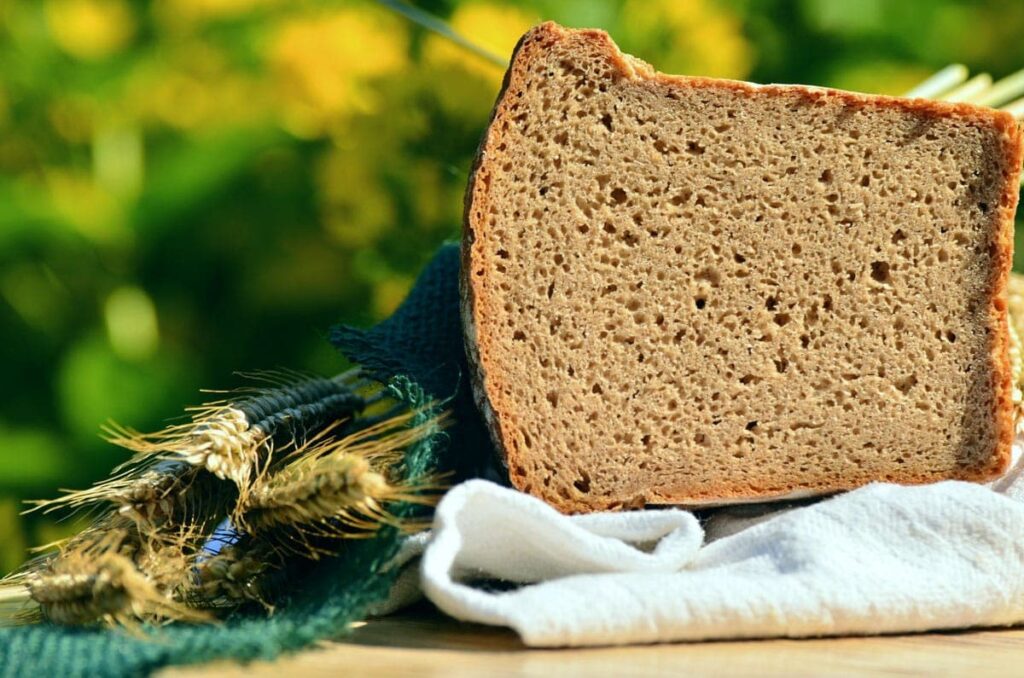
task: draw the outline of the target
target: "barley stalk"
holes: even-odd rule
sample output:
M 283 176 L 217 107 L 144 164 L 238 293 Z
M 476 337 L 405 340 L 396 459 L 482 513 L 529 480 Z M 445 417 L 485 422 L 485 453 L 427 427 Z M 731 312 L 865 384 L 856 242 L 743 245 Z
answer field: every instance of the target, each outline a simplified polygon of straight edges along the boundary
M 165 525 L 174 526 L 190 525 L 200 528 L 226 511 L 235 495 L 234 490 L 225 487 L 223 482 L 198 468 L 181 461 L 156 460 L 153 464 L 142 466 L 132 473 L 108 479 L 86 490 L 70 491 L 57 499 L 28 502 L 34 505 L 28 512 L 39 510 L 48 513 L 62 509 L 95 511 L 103 504 L 112 504 L 116 513 L 131 519 L 146 530 L 155 530 Z
M 206 621 L 208 616 L 176 601 L 163 592 L 126 557 L 116 553 L 104 553 L 90 560 L 76 563 L 77 569 L 71 569 L 71 562 L 64 565 L 67 571 L 33 574 L 26 582 L 31 596 L 39 604 L 41 617 L 62 625 L 85 625 L 97 623 L 140 630 L 140 622 L 189 621 Z

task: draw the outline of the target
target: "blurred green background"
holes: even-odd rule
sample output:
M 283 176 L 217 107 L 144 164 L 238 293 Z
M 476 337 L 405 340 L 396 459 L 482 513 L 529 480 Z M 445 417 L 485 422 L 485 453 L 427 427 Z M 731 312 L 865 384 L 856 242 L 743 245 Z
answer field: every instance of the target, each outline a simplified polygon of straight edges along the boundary
M 23 500 L 88 485 L 125 456 L 98 438 L 99 426 L 108 419 L 149 430 L 202 399 L 197 389 L 237 386 L 233 371 L 282 366 L 331 374 L 344 366 L 323 336 L 333 322 L 373 323 L 392 311 L 438 243 L 458 236 L 466 173 L 500 82 L 502 70 L 370 1 L 222 0 L 0 0 L 0 372 L 5 386 L 0 404 L 0 573 L 19 564 L 28 546 L 49 541 L 75 526 L 38 516 L 19 517 Z M 538 0 L 516 3 L 487 0 L 423 0 L 414 4 L 448 20 L 463 36 L 504 57 L 524 30 L 540 19 L 607 29 L 623 48 L 666 71 L 775 82 L 799 82 L 899 94 L 951 61 L 1000 76 L 1024 66 L 1024 2 L 937 0 Z

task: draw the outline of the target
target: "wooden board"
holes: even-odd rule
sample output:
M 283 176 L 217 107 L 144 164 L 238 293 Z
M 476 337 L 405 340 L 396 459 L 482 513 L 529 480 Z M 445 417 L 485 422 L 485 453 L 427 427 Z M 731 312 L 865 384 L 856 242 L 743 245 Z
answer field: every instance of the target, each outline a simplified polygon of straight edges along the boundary
M 455 622 L 423 607 L 416 612 L 360 624 L 343 641 L 322 643 L 316 648 L 272 662 L 259 662 L 244 666 L 221 662 L 209 665 L 165 670 L 161 675 L 167 678 L 241 676 L 248 678 L 295 676 L 299 677 L 366 675 L 393 676 L 534 676 L 548 678 L 559 676 L 763 676 L 900 675 L 999 676 L 1024 675 L 1024 629 L 923 634 L 885 637 L 666 644 L 615 648 L 539 650 L 524 648 L 516 635 L 507 630 Z

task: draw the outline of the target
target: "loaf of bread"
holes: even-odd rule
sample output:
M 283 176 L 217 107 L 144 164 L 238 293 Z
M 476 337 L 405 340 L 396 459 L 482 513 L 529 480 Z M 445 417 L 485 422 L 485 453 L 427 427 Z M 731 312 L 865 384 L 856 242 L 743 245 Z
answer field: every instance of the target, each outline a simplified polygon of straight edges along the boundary
M 867 95 L 800 86 L 759 86 L 740 82 L 665 75 L 621 52 L 605 33 L 543 24 L 529 31 L 517 46 L 467 190 L 462 284 L 464 325 L 478 400 L 514 486 L 568 513 L 661 504 L 707 505 L 831 493 L 875 481 L 923 483 L 945 479 L 988 480 L 1007 468 L 1013 427 L 1006 304 L 1022 146 L 1022 136 L 1010 114 L 971 105 Z

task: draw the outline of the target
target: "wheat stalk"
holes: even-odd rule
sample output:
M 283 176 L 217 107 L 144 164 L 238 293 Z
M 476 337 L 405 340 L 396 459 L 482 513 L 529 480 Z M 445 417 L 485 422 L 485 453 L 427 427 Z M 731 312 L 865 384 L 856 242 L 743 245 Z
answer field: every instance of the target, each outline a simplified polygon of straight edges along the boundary
M 908 91 L 904 96 L 930 98 L 950 102 L 959 102 L 992 107 L 999 107 L 1019 120 L 1024 120 L 1024 69 L 1020 70 L 994 82 L 989 74 L 982 73 L 970 79 L 968 69 L 960 64 L 953 64 L 939 71 L 917 86 Z M 1024 175 L 1020 179 L 1024 185 Z
M 359 373 L 349 372 L 334 378 L 300 377 L 290 383 L 277 380 L 272 389 L 247 389 L 245 397 L 216 401 L 189 410 L 193 421 L 147 434 L 122 427 L 108 426 L 111 442 L 144 456 L 177 459 L 205 469 L 217 477 L 230 480 L 240 487 L 246 485 L 260 463 L 272 450 L 275 444 L 296 445 L 305 437 L 331 422 L 351 417 L 384 396 L 379 394 L 363 397 L 349 381 Z M 273 374 L 263 374 L 263 379 L 272 380 Z
M 86 490 L 68 491 L 58 499 L 29 501 L 34 506 L 25 513 L 38 510 L 48 513 L 62 509 L 96 511 L 105 504 L 113 505 L 115 512 L 132 520 L 144 529 L 155 530 L 165 526 L 179 526 L 188 525 L 200 528 L 226 511 L 236 492 L 221 481 L 200 469 L 180 461 L 154 460 L 154 463 L 136 468 L 133 472 L 112 477 Z
M 469 51 L 479 57 L 502 68 L 508 67 L 508 60 L 480 46 L 457 32 L 446 22 L 435 15 L 400 0 L 377 0 L 378 3 L 402 16 L 425 29 L 434 33 Z
M 112 503 L 121 512 L 153 527 L 166 523 L 200 522 L 204 514 L 223 514 L 222 500 L 231 496 L 206 475 L 246 487 L 260 464 L 267 462 L 275 448 L 297 447 L 329 428 L 350 420 L 355 414 L 383 400 L 386 394 L 360 379 L 357 371 L 349 371 L 330 380 L 281 370 L 244 376 L 269 384 L 265 387 L 240 389 L 231 393 L 231 397 L 188 409 L 192 421 L 149 434 L 112 424 L 105 428 L 110 441 L 135 453 L 133 458 L 113 470 L 112 476 L 85 490 L 69 491 L 55 499 L 32 502 L 34 510 L 50 512 L 62 509 L 85 510 Z
M 441 488 L 435 478 L 400 480 L 405 449 L 446 425 L 448 414 L 430 417 L 397 404 L 390 407 L 381 388 L 345 375 L 334 380 L 287 382 L 288 375 L 259 376 L 272 387 L 249 390 L 243 397 L 212 405 L 190 423 L 153 436 L 132 436 L 140 458 L 117 468 L 107 481 L 49 502 L 37 502 L 34 510 L 81 509 L 111 505 L 89 529 L 57 545 L 59 551 L 30 561 L 22 571 L 0 582 L 0 620 L 17 623 L 46 620 L 68 625 L 114 624 L 138 633 L 145 624 L 213 619 L 207 610 L 234 609 L 255 602 L 271 613 L 276 581 L 307 562 L 338 551 L 338 544 L 324 539 L 373 536 L 384 524 L 405 530 L 424 528 L 425 522 L 396 517 L 386 506 L 396 501 L 431 505 L 437 498 L 428 493 Z M 222 467 L 211 462 L 211 449 L 187 447 L 215 428 L 244 456 L 221 455 Z M 226 407 L 241 414 L 232 429 L 223 425 Z M 215 521 L 226 523 L 206 536 Z M 237 530 L 224 520 L 231 513 Z M 344 391 L 323 382 L 343 383 Z M 323 423 L 342 409 L 341 418 Z M 202 460 L 189 454 L 208 453 Z M 357 430 L 344 435 L 346 426 Z

